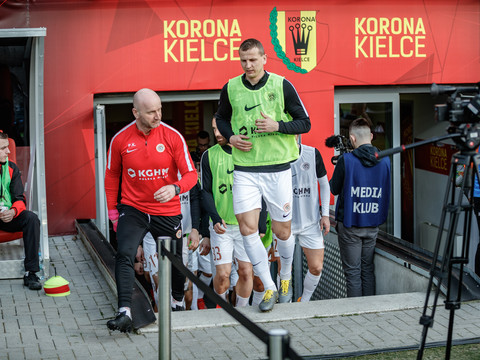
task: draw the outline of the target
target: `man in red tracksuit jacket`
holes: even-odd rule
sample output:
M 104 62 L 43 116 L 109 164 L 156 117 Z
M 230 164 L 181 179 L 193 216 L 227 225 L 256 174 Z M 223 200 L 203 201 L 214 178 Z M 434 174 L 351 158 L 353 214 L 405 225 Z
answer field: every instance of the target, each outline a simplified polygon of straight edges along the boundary
M 26 272 L 24 276 L 24 285 L 33 290 L 40 290 L 42 286 L 36 274 L 39 270 L 39 259 L 38 255 L 40 235 L 40 222 L 38 216 L 34 213 L 26 209 L 23 185 L 20 172 L 16 164 L 8 160 L 9 147 L 8 135 L 0 131 L 0 230 L 11 232 L 15 232 L 22 231 L 25 253 L 24 266 Z
M 105 187 L 109 217 L 117 233 L 118 248 L 116 258 L 115 275 L 117 287 L 119 308 L 116 318 L 107 322 L 108 329 L 126 332 L 132 330 L 132 322 L 130 309 L 134 279 L 134 262 L 137 249 L 147 232 L 151 233 L 155 239 L 160 236 L 168 236 L 176 240 L 176 254 L 181 260 L 182 248 L 181 207 L 178 195 L 190 190 L 197 182 L 197 173 L 184 139 L 178 131 L 161 121 L 161 99 L 152 89 L 141 89 L 133 96 L 133 113 L 135 120 L 117 133 L 112 139 L 108 154 L 105 178 Z M 183 299 L 185 277 L 174 267 L 172 267 L 172 310 L 184 310 Z

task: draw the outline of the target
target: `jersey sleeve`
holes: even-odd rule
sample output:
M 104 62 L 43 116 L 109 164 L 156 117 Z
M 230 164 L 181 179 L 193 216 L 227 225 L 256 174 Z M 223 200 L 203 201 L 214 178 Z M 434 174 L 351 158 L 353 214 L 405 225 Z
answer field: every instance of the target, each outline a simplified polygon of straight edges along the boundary
M 329 216 L 330 194 L 330 188 L 327 176 L 325 175 L 318 179 L 318 182 L 320 186 L 320 190 L 321 208 L 322 216 Z
M 25 201 L 24 190 L 20 172 L 18 168 L 15 163 L 9 161 L 9 165 L 13 172 L 11 176 L 10 188 L 10 192 L 12 204 L 11 209 L 15 210 L 15 217 L 17 217 L 20 213 L 26 209 L 26 205 Z
M 119 146 L 119 141 L 115 136 L 111 142 L 107 157 L 107 164 L 105 174 L 105 190 L 108 210 L 116 209 L 122 168 L 122 163 L 121 154 Z
M 215 202 L 213 197 L 212 184 L 212 175 L 210 167 L 209 162 L 208 150 L 203 153 L 201 160 L 202 198 L 202 205 L 205 210 L 207 214 L 212 220 L 213 224 L 220 222 L 221 224 L 221 218 L 218 213 L 215 206 Z
M 316 171 L 316 175 L 318 179 L 322 178 L 322 177 L 327 175 L 327 172 L 324 164 L 323 159 L 318 149 L 315 148 L 315 153 Z
M 283 82 L 283 89 L 284 95 L 285 111 L 292 117 L 292 121 L 288 122 L 279 121 L 279 132 L 287 134 L 299 134 L 306 133 L 311 129 L 311 124 L 309 116 L 296 90 L 292 84 L 288 80 L 284 79 Z
M 176 164 L 179 171 L 181 175 L 181 179 L 174 183 L 180 187 L 180 193 L 186 192 L 193 188 L 197 182 L 198 178 L 198 175 L 196 170 L 186 143 L 184 138 L 179 134 L 175 134 L 174 141 L 174 155 Z
M 223 136 L 228 140 L 234 133 L 231 126 L 232 108 L 229 98 L 228 93 L 228 83 L 224 85 L 221 91 L 219 103 L 219 106 L 215 115 L 216 120 L 218 129 Z
M 200 187 L 198 183 L 198 181 L 193 188 L 190 191 L 190 213 L 192 221 L 192 228 L 200 231 L 201 206 L 200 201 Z

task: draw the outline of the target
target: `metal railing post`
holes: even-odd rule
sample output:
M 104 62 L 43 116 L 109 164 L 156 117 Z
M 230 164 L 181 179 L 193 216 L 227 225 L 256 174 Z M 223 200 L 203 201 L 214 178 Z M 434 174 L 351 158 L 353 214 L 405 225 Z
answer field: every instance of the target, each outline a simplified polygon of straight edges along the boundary
M 282 360 L 286 358 L 289 341 L 288 331 L 283 329 L 273 329 L 268 332 L 269 336 L 268 353 L 270 360 Z
M 170 237 L 158 237 L 157 239 L 159 256 L 158 259 L 158 308 L 159 344 L 158 359 L 163 360 L 167 360 L 171 359 L 171 309 L 170 298 L 171 276 L 171 263 L 162 251 L 162 244 L 167 251 L 171 251 L 171 244 L 172 242 Z

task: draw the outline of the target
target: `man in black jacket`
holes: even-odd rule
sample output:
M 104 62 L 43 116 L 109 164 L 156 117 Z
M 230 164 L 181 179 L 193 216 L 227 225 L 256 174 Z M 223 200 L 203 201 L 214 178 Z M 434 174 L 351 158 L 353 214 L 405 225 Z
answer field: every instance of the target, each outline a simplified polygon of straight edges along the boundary
M 26 272 L 24 276 L 24 285 L 33 290 L 40 290 L 42 286 L 36 274 L 39 270 L 39 259 L 38 255 L 40 234 L 40 222 L 36 214 L 26 209 L 24 190 L 19 169 L 15 163 L 9 161 L 8 154 L 10 153 L 8 135 L 0 131 L 0 230 L 8 232 L 15 232 L 22 231 L 25 250 L 25 255 L 24 266 Z
M 358 118 L 351 123 L 349 129 L 350 140 L 354 148 L 353 152 L 345 154 L 339 158 L 330 182 L 330 190 L 333 195 L 338 195 L 335 217 L 337 223 L 338 241 L 343 268 L 346 280 L 347 296 L 351 297 L 375 295 L 374 253 L 379 226 L 387 220 L 390 195 L 390 158 L 377 159 L 375 154 L 379 150 L 371 145 L 372 135 L 368 121 L 362 118 Z

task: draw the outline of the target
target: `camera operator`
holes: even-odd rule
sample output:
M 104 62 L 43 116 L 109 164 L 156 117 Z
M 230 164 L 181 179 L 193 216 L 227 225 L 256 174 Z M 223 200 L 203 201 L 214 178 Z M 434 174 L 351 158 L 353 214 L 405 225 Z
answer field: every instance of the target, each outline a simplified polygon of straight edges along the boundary
M 390 191 L 390 158 L 377 159 L 375 153 L 379 151 L 371 143 L 373 137 L 368 121 L 362 118 L 358 118 L 350 124 L 349 131 L 350 140 L 354 150 L 350 153 L 346 153 L 339 158 L 330 182 L 330 188 L 333 195 L 338 195 L 335 218 L 337 223 L 338 240 L 343 268 L 346 280 L 348 297 L 367 296 L 375 294 L 375 284 L 374 265 L 373 261 L 378 230 L 378 226 L 385 222 L 388 214 Z

